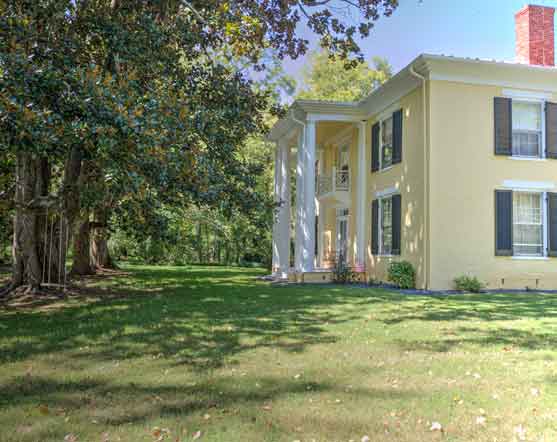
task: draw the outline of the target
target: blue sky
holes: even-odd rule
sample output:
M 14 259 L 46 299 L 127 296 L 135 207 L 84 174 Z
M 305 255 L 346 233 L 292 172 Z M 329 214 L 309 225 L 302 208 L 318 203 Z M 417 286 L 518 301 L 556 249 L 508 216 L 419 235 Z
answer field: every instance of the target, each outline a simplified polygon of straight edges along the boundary
M 367 60 L 377 55 L 387 58 L 396 73 L 421 53 L 439 54 L 513 61 L 515 44 L 514 14 L 528 2 L 521 0 L 401 0 L 398 8 L 391 17 L 380 17 L 369 38 L 360 43 Z M 300 81 L 303 67 L 307 63 L 306 56 L 295 61 L 285 60 L 284 64 L 286 71 Z M 557 0 L 534 0 L 532 4 L 557 7 Z M 302 27 L 303 34 L 315 44 L 315 39 Z

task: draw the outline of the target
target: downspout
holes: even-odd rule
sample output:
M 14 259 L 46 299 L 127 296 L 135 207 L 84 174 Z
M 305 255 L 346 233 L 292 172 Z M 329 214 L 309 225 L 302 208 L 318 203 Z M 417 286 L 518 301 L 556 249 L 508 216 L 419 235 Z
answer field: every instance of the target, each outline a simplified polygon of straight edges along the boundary
M 426 78 L 422 75 L 417 73 L 412 64 L 409 69 L 410 74 L 419 79 L 422 84 L 423 119 L 423 136 L 424 180 L 424 223 L 424 261 L 423 265 L 424 273 L 424 279 L 425 289 L 429 289 L 429 277 L 428 273 L 429 267 L 429 256 L 428 252 L 429 248 L 429 180 L 428 165 L 429 158 L 428 131 L 426 107 Z

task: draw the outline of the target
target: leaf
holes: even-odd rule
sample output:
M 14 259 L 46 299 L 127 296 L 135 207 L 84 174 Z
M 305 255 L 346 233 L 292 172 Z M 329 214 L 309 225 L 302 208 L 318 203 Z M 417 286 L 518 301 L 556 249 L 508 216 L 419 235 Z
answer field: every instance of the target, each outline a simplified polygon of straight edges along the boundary
M 43 415 L 47 415 L 49 414 L 49 410 L 48 405 L 42 404 L 38 407 L 40 413 Z
M 430 429 L 430 431 L 443 431 L 442 425 L 438 422 L 432 422 Z
M 526 440 L 526 430 L 521 424 L 516 427 L 515 426 L 514 432 L 518 440 L 522 441 Z
M 479 425 L 485 426 L 486 420 L 485 416 L 478 416 L 476 419 L 476 424 Z
M 361 440 L 361 442 L 369 442 L 372 440 L 368 437 L 370 436 L 364 435 Z
M 78 439 L 77 436 L 71 433 L 69 434 L 67 434 L 64 438 L 64 442 L 77 442 Z
M 202 435 L 202 434 L 201 430 L 199 430 L 193 435 L 192 440 L 196 440 L 200 438 Z
M 532 395 L 537 397 L 538 396 L 540 395 L 540 390 L 536 388 L 531 388 L 531 390 L 530 390 Z

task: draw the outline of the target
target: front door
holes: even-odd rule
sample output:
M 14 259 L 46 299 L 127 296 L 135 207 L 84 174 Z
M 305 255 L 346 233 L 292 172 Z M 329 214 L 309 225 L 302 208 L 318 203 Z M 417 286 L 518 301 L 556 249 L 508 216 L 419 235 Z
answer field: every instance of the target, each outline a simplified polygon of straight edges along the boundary
M 348 221 L 349 221 L 347 209 L 339 209 L 337 212 L 337 239 L 336 244 L 337 260 L 346 262 L 347 258 L 348 250 Z

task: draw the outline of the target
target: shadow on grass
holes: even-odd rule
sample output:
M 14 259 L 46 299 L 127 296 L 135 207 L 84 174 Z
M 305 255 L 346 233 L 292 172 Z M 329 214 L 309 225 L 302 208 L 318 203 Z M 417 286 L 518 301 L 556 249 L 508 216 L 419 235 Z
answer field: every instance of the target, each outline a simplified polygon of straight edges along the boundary
M 182 364 L 201 371 L 222 366 L 225 361 L 231 362 L 238 353 L 261 347 L 271 346 L 293 352 L 302 352 L 307 345 L 335 342 L 337 338 L 330 332 L 329 325 L 353 319 L 353 315 L 335 306 L 370 302 L 362 291 L 333 289 L 318 290 L 306 288 L 275 289 L 265 283 L 254 283 L 254 277 L 260 273 L 252 270 L 216 268 L 207 269 L 163 268 L 139 268 L 128 274 L 115 275 L 110 279 L 91 279 L 87 288 L 94 300 L 88 303 L 78 301 L 58 309 L 42 310 L 5 311 L 0 325 L 0 362 L 9 362 L 61 351 L 70 356 L 73 364 L 95 360 L 118 360 L 150 356 L 172 358 L 176 365 Z
M 382 319 L 386 325 L 394 325 L 409 321 L 414 321 L 430 323 L 435 322 L 445 322 L 452 325 L 446 330 L 441 330 L 439 334 L 429 336 L 425 339 L 419 339 L 408 341 L 398 341 L 399 347 L 405 350 L 413 350 L 418 349 L 435 352 L 447 352 L 463 345 L 491 348 L 501 346 L 509 349 L 518 348 L 529 350 L 554 350 L 557 346 L 557 329 L 554 325 L 554 318 L 557 318 L 557 294 L 533 293 L 508 293 L 465 295 L 426 299 L 418 309 L 415 305 L 400 303 L 396 316 Z M 468 325 L 459 325 L 464 322 Z

